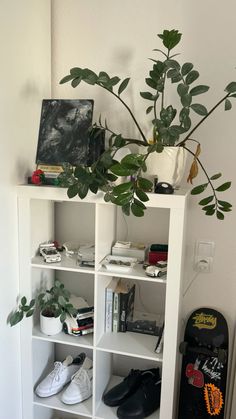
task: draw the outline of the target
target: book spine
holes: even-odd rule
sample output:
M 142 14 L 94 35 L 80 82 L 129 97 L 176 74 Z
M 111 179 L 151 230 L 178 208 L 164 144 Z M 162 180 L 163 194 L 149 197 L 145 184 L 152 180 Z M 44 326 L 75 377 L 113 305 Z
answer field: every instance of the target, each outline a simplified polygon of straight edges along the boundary
M 120 293 L 118 293 L 114 292 L 113 303 L 113 332 L 119 332 L 119 327 L 120 309 Z
M 112 330 L 112 321 L 113 303 L 113 293 L 112 289 L 108 288 L 106 288 L 105 293 L 106 291 L 105 298 L 105 332 L 111 332 Z
M 121 293 L 120 296 L 120 308 L 119 325 L 119 331 L 122 332 L 126 332 L 126 319 L 127 313 L 126 315 L 127 307 L 127 300 L 128 294 Z
M 127 318 L 132 316 L 134 308 L 135 284 L 129 291 L 128 293 L 121 293 L 120 296 L 120 314 L 119 331 L 122 332 L 126 332 L 126 326 Z

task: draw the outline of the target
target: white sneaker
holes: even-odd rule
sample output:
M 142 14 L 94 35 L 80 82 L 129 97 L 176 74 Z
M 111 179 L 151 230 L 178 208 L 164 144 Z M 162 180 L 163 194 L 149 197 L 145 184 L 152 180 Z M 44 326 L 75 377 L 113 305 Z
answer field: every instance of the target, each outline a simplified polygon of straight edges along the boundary
M 86 358 L 83 364 L 77 373 L 75 373 L 73 377 L 71 382 L 67 388 L 63 393 L 61 399 L 63 403 L 68 404 L 74 404 L 79 403 L 91 397 L 92 393 L 92 378 L 93 374 L 92 361 L 88 358 Z
M 81 353 L 78 357 L 73 360 L 72 356 L 69 355 L 63 362 L 58 362 L 58 361 L 54 363 L 54 368 L 39 384 L 35 389 L 35 393 L 40 397 L 47 397 L 51 396 L 60 392 L 67 383 L 69 383 L 72 377 L 78 370 L 82 365 L 85 358 L 85 354 Z

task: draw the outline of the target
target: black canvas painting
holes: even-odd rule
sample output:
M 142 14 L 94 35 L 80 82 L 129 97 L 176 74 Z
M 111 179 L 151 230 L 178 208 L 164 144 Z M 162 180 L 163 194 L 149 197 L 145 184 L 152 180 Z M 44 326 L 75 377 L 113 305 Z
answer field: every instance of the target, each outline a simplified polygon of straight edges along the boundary
M 74 166 L 81 164 L 89 166 L 97 159 L 104 149 L 104 138 L 98 137 L 92 138 L 88 130 L 92 124 L 93 108 L 94 100 L 53 100 L 43 100 L 42 107 L 36 161 L 37 164 L 60 165 L 64 162 L 68 162 Z

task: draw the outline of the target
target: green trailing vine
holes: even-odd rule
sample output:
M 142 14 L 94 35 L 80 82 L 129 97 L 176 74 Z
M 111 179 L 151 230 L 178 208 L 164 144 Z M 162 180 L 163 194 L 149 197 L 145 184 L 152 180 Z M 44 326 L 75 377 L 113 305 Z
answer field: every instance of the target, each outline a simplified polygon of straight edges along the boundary
M 202 169 L 206 177 L 206 183 L 194 187 L 190 192 L 194 195 L 206 192 L 207 188 L 211 189 L 211 194 L 200 200 L 199 204 L 207 216 L 216 215 L 219 220 L 224 219 L 224 213 L 231 211 L 232 206 L 229 202 L 219 199 L 219 193 L 226 191 L 232 184 L 228 181 L 216 186 L 215 182 L 221 177 L 221 172 L 210 176 L 199 158 L 200 151 L 200 144 L 192 137 L 200 125 L 223 103 L 226 111 L 230 110 L 232 106 L 231 99 L 236 98 L 236 82 L 232 82 L 227 85 L 223 96 L 209 111 L 196 97 L 209 91 L 209 86 L 196 83 L 200 75 L 192 63 L 188 62 L 181 64 L 175 59 L 178 54 L 172 54 L 172 50 L 179 44 L 182 34 L 174 30 L 165 30 L 158 36 L 166 50 L 158 49 L 153 50 L 161 54 L 161 59 L 151 59 L 153 64 L 148 76 L 145 80 L 148 90 L 139 93 L 142 98 L 150 102 L 145 114 L 152 114 L 153 137 L 150 141 L 145 135 L 133 112 L 121 96 L 130 84 L 130 78 L 121 79 L 117 76 L 110 77 L 106 72 L 102 71 L 98 74 L 87 68 L 74 67 L 60 82 L 61 84 L 71 82 L 72 87 L 76 88 L 81 82 L 98 86 L 113 95 L 126 109 L 139 134 L 139 138 L 126 138 L 120 133 L 114 132 L 102 118 L 90 128 L 94 139 L 99 138 L 102 131 L 106 133 L 108 147 L 91 167 L 79 166 L 73 168 L 68 164 L 64 164 L 64 172 L 59 176 L 60 185 L 68 187 L 68 196 L 72 198 L 77 195 L 83 200 L 89 191 L 96 194 L 98 190 L 104 191 L 104 200 L 120 206 L 126 215 L 144 216 L 145 204 L 149 199 L 147 194 L 153 187 L 152 182 L 144 177 L 147 169 L 146 161 L 151 153 L 161 153 L 166 146 L 184 147 L 193 157 L 193 161 L 188 178 L 191 184 L 198 173 L 198 166 Z M 165 91 L 167 82 L 176 85 L 176 90 L 179 101 L 179 109 L 175 109 L 171 104 L 166 105 Z M 131 144 L 144 147 L 144 153 L 130 153 L 120 161 L 116 161 L 116 154 L 118 150 Z M 193 112 L 202 117 L 196 125 L 192 126 L 191 116 Z M 114 182 L 120 177 L 127 177 L 129 180 L 117 186 Z M 187 143 L 197 142 L 197 148 L 194 153 Z

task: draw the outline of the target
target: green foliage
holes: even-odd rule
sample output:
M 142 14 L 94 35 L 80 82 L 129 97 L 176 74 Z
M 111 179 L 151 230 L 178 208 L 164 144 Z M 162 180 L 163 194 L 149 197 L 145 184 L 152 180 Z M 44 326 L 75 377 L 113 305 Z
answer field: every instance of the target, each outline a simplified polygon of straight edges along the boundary
M 88 68 L 74 67 L 60 82 L 61 84 L 70 82 L 74 89 L 82 82 L 103 88 L 116 98 L 127 110 L 139 134 L 139 138 L 126 138 L 120 133 L 114 132 L 108 125 L 106 119 L 103 123 L 99 117 L 99 122 L 94 124 L 91 130 L 95 139 L 100 137 L 101 132 L 105 132 L 107 136 L 108 146 L 106 150 L 91 167 L 85 167 L 81 165 L 75 168 L 65 165 L 64 171 L 59 177 L 59 184 L 68 188 L 68 197 L 72 198 L 77 195 L 82 199 L 90 192 L 95 193 L 99 190 L 104 191 L 104 200 L 120 206 L 126 215 L 143 216 L 145 209 L 143 202 L 148 202 L 147 192 L 151 191 L 153 187 L 152 183 L 144 177 L 146 170 L 146 162 L 151 153 L 162 152 L 165 146 L 182 146 L 195 157 L 187 180 L 191 182 L 197 175 L 199 165 L 206 176 L 207 182 L 192 189 L 191 193 L 195 195 L 202 194 L 209 186 L 212 191 L 210 195 L 199 202 L 206 215 L 216 215 L 221 221 L 224 217 L 223 213 L 231 210 L 230 204 L 221 204 L 216 195 L 230 188 L 230 181 L 215 188 L 214 182 L 222 175 L 218 173 L 210 178 L 199 158 L 200 146 L 198 152 L 194 153 L 186 146 L 186 142 L 198 142 L 192 138 L 195 131 L 222 102 L 226 111 L 232 108 L 232 101 L 236 96 L 236 82 L 230 82 L 226 87 L 224 96 L 209 110 L 195 97 L 204 94 L 209 91 L 209 86 L 198 83 L 200 75 L 193 63 L 187 61 L 182 64 L 175 59 L 178 54 L 172 54 L 172 50 L 180 43 L 182 35 L 178 30 L 172 29 L 157 35 L 162 42 L 163 49 L 153 49 L 160 55 L 159 59 L 151 58 L 152 66 L 145 80 L 146 88 L 139 94 L 147 103 L 146 115 L 152 114 L 153 139 L 150 144 L 129 105 L 124 101 L 123 96 L 130 82 L 130 78 L 121 79 L 117 76 L 111 76 L 103 70 L 97 74 Z M 130 144 L 138 145 L 143 147 L 143 155 L 131 153 L 119 162 L 115 159 L 118 150 Z M 176 92 L 175 108 L 172 104 L 166 103 L 165 95 L 167 84 L 173 85 Z M 192 113 L 197 114 L 201 119 L 192 127 Z M 120 177 L 127 177 L 127 181 L 118 186 L 114 183 Z
M 20 322 L 25 316 L 27 318 L 32 316 L 36 308 L 38 308 L 42 314 L 47 314 L 47 316 L 59 317 L 62 323 L 65 319 L 66 313 L 73 315 L 77 313 L 77 311 L 69 301 L 70 296 L 70 292 L 63 286 L 65 285 L 56 279 L 54 285 L 49 289 L 44 290 L 39 292 L 35 299 L 32 299 L 27 305 L 27 299 L 24 295 L 21 299 L 18 309 L 13 312 L 10 316 L 9 320 L 11 326 L 13 326 Z

